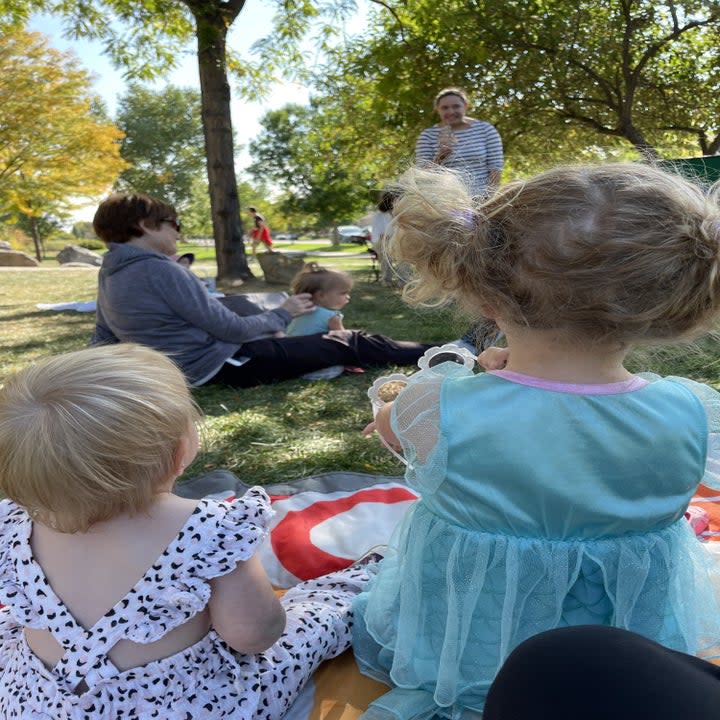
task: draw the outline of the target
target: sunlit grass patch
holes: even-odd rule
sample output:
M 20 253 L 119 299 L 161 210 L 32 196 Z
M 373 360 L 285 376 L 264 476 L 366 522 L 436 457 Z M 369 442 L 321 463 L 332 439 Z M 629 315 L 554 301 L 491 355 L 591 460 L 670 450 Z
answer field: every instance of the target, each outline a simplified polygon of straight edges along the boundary
M 372 417 L 366 391 L 378 375 L 397 371 L 411 373 L 415 368 L 394 366 L 324 381 L 293 380 L 273 385 L 240 390 L 218 386 L 198 388 L 192 391 L 205 416 L 201 453 L 186 472 L 185 478 L 216 469 L 230 469 L 246 482 L 256 484 L 278 482 L 336 470 L 344 470 L 385 475 L 401 475 L 403 466 L 373 438 L 363 438 L 361 432 Z M 40 312 L 35 304 L 95 299 L 97 278 L 96 269 L 46 269 L 0 270 L 0 384 L 5 376 L 39 358 L 84 347 L 95 323 L 93 313 Z M 416 309 L 404 304 L 399 292 L 372 281 L 364 270 L 355 271 L 356 283 L 350 304 L 344 310 L 346 326 L 385 334 L 391 337 L 440 344 L 462 335 L 469 321 L 454 309 Z M 707 338 L 695 344 L 633 353 L 628 366 L 633 370 L 647 370 L 690 377 L 720 387 L 720 355 L 716 339 Z M 280 288 L 257 281 L 244 287 L 246 291 L 276 291 Z M 336 258 L 328 258 L 327 264 L 337 267 Z

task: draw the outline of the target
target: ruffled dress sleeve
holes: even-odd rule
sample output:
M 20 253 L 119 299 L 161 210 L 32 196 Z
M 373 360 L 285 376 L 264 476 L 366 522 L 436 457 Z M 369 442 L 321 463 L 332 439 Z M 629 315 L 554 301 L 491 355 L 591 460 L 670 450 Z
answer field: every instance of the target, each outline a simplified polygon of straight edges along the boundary
M 15 548 L 21 547 L 24 541 L 28 541 L 29 531 L 28 527 L 29 519 L 24 510 L 10 500 L 6 499 L 0 501 L 0 604 L 6 607 L 13 605 L 20 593 L 20 584 L 16 570 Z
M 268 534 L 270 521 L 275 512 L 271 508 L 269 497 L 261 487 L 254 487 L 249 489 L 245 495 L 232 501 L 209 501 L 206 511 L 213 517 L 208 523 L 213 532 L 198 535 L 193 537 L 202 538 L 201 561 L 197 568 L 198 576 L 209 579 L 226 574 L 234 570 L 238 562 L 247 560 L 255 554 Z
M 136 642 L 146 643 L 155 641 L 205 608 L 210 600 L 211 591 L 210 580 L 232 572 L 240 562 L 247 560 L 257 552 L 269 531 L 269 524 L 274 512 L 271 508 L 269 498 L 261 487 L 252 487 L 245 495 L 232 501 L 201 500 L 181 531 L 162 556 L 135 589 L 135 596 L 140 592 L 149 611 L 138 614 L 126 631 L 126 638 Z
M 707 420 L 708 433 L 707 442 L 707 453 L 705 471 L 701 483 L 706 486 L 720 491 L 720 393 L 708 385 L 683 377 L 670 376 L 666 379 L 687 387 L 698 399 L 704 408 Z M 650 373 L 642 373 L 638 375 L 651 382 L 659 380 L 660 376 Z
M 8 500 L 2 500 L 0 504 L 0 603 L 5 604 L 18 592 L 18 585 L 10 555 L 9 549 L 16 534 L 17 520 L 22 512 L 15 504 Z M 4 607 L 0 612 L 0 674 L 4 670 L 13 655 L 16 646 L 20 640 L 22 633 L 22 627 L 11 612 L 9 607 Z
M 9 499 L 5 499 L 0 502 L 0 607 L 0 671 L 4 667 L 14 645 L 18 642 L 22 627 L 21 620 L 32 619 L 31 602 L 17 574 L 17 551 L 25 546 L 28 541 L 30 521 L 25 511 Z
M 406 477 L 409 484 L 417 490 L 434 492 L 444 479 L 447 460 L 447 440 L 441 431 L 441 394 L 443 384 L 450 378 L 472 375 L 472 371 L 462 365 L 452 362 L 444 362 L 431 368 L 420 371 L 410 376 L 406 386 L 394 401 L 391 417 L 391 424 L 393 431 L 400 441 L 408 466 Z

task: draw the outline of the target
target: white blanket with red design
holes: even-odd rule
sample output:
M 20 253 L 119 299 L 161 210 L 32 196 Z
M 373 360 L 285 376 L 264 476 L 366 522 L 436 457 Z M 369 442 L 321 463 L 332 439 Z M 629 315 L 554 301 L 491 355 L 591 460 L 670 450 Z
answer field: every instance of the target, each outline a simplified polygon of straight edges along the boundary
M 399 477 L 375 476 L 358 473 L 337 472 L 310 477 L 288 483 L 265 486 L 276 512 L 273 518 L 269 540 L 260 551 L 265 568 L 276 588 L 287 588 L 300 581 L 348 566 L 372 547 L 386 544 L 400 519 L 417 496 Z M 324 664 L 308 683 L 284 720 L 356 720 L 373 700 L 388 690 L 386 686 L 359 674 L 350 650 L 341 656 Z M 213 497 L 225 499 L 243 494 L 248 488 L 230 472 L 218 471 L 194 479 L 177 487 L 175 491 L 187 497 Z

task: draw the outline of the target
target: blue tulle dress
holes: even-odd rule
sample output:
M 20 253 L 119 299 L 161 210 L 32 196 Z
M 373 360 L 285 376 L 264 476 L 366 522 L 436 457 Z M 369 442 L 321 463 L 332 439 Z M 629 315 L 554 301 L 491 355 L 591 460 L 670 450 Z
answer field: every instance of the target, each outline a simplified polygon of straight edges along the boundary
M 504 659 L 522 640 L 549 628 L 587 623 L 612 625 L 633 630 L 672 648 L 691 653 L 709 651 L 720 641 L 720 605 L 715 558 L 695 537 L 683 514 L 699 482 L 720 488 L 720 395 L 709 387 L 685 379 L 638 376 L 619 384 L 582 386 L 553 383 L 504 371 L 474 375 L 462 367 L 448 363 L 415 374 L 394 404 L 392 423 L 410 465 L 406 479 L 422 496 L 407 513 L 369 589 L 355 601 L 354 651 L 361 671 L 395 687 L 370 706 L 363 719 L 463 718 L 466 709 L 481 712 L 488 688 Z

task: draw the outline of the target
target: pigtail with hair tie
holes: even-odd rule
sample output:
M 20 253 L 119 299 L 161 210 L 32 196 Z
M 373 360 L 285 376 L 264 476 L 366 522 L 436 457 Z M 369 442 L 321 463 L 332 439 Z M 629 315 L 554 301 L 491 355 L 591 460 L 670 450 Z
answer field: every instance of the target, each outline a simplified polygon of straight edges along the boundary
M 712 225 L 712 236 L 715 246 L 713 249 L 711 258 L 712 266 L 709 274 L 707 286 L 711 295 L 713 294 L 713 290 L 718 282 L 720 275 L 720 220 L 715 220 Z
M 451 211 L 450 218 L 455 222 L 461 225 L 466 229 L 473 230 L 477 228 L 479 223 L 479 217 L 476 211 L 470 208 L 465 208 Z

